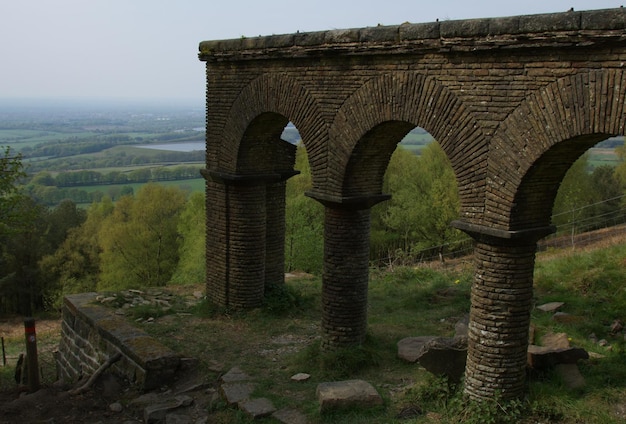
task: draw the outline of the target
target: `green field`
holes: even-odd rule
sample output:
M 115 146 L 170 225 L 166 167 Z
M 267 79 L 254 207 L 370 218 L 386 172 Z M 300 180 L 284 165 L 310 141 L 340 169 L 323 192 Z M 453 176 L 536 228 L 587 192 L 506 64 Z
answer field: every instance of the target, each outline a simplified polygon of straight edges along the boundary
M 588 151 L 589 157 L 589 165 L 594 168 L 604 165 L 617 166 L 620 162 L 620 158 L 615 154 L 615 149 L 611 148 L 592 148 Z

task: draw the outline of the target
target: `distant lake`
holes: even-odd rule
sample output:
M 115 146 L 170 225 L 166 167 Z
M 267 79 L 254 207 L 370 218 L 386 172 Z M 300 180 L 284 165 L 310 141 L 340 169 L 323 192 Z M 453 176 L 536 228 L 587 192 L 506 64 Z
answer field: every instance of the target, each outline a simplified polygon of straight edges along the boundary
M 205 141 L 199 141 L 197 142 L 190 142 L 170 143 L 160 144 L 138 145 L 133 147 L 161 150 L 174 151 L 180 152 L 203 151 L 205 150 Z

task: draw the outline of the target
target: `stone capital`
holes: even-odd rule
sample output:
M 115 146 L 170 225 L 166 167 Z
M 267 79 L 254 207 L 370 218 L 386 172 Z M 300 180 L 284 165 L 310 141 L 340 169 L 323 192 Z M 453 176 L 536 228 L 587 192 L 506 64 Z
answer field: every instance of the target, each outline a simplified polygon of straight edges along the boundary
M 326 207 L 337 209 L 350 209 L 357 210 L 368 209 L 379 203 L 390 199 L 392 195 L 386 194 L 369 195 L 359 196 L 337 196 L 311 191 L 307 191 L 305 195 L 319 202 Z
M 556 231 L 556 227 L 552 225 L 518 230 L 507 230 L 481 225 L 459 220 L 451 221 L 451 226 L 460 230 L 466 233 L 476 241 L 491 244 L 508 244 L 531 243 L 535 243 L 542 238 Z

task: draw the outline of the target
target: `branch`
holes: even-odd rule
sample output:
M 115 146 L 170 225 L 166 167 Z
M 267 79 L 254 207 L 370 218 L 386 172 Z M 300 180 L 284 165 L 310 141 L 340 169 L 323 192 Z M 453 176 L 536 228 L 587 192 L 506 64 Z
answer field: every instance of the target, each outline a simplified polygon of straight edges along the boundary
M 121 359 L 121 353 L 119 352 L 112 356 L 96 370 L 86 383 L 79 387 L 68 392 L 71 395 L 77 395 L 82 393 L 89 389 L 100 375 L 114 363 Z

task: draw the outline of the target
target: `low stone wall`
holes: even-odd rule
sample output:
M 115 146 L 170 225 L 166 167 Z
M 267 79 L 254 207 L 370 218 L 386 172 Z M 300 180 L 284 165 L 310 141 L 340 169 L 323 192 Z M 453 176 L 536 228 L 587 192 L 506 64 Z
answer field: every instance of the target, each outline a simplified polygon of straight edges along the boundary
M 144 390 L 150 390 L 169 383 L 180 366 L 181 360 L 175 353 L 144 332 L 132 326 L 123 318 L 118 316 L 110 309 L 101 305 L 96 302 L 96 293 L 84 293 L 64 297 L 62 328 L 62 336 L 56 360 L 59 377 L 67 381 L 74 381 L 92 374 L 109 358 L 117 353 L 121 353 L 121 359 L 112 365 L 111 370 Z

